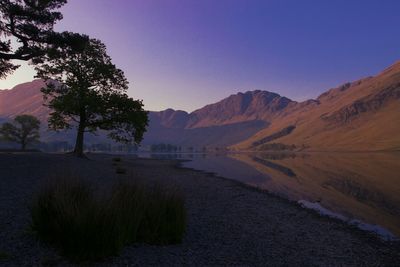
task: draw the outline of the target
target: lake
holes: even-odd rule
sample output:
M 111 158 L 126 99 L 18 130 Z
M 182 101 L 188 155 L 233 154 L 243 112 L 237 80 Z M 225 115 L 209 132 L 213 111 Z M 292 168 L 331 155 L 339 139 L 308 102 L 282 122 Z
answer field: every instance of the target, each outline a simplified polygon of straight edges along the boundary
M 395 239 L 400 237 L 400 153 L 232 153 L 223 155 L 209 154 L 165 154 L 151 155 L 156 158 L 171 158 L 190 159 L 181 164 L 186 167 L 213 173 L 217 175 L 236 180 L 252 186 L 264 189 L 272 193 L 300 203 L 305 207 L 313 209 L 323 214 L 344 220 L 361 228 L 375 232 L 385 239 Z

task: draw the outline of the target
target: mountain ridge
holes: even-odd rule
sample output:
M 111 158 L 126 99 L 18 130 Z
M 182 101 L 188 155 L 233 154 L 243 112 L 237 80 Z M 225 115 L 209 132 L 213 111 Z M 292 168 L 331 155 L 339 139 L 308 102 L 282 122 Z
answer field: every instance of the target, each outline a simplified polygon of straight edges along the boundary
M 275 150 L 275 149 L 340 151 L 347 150 L 395 150 L 400 149 L 400 127 L 400 98 L 400 60 L 376 75 L 346 83 L 321 93 L 317 98 L 298 102 L 269 91 L 257 90 L 235 93 L 215 103 L 207 105 L 192 112 L 170 109 L 149 112 L 150 124 L 143 143 L 148 144 L 160 142 L 190 146 L 227 146 L 233 150 Z M 40 89 L 45 84 L 40 79 L 18 85 L 12 89 L 0 91 L 0 120 L 9 119 L 18 114 L 25 113 L 37 116 L 43 123 L 48 119 L 49 110 L 44 107 Z
M 370 151 L 383 150 L 400 150 L 400 136 L 396 133 L 400 132 L 400 84 L 400 62 L 397 62 L 375 76 L 366 78 L 350 83 L 346 83 L 338 87 L 326 91 L 317 98 L 318 104 L 311 106 L 300 107 L 304 102 L 297 104 L 273 121 L 269 127 L 260 131 L 250 138 L 231 147 L 233 149 L 239 150 L 254 148 L 254 143 L 291 125 L 296 126 L 296 129 L 287 135 L 274 139 L 272 143 L 277 143 L 287 146 L 294 146 L 299 149 L 330 151 L 345 151 L 366 150 Z M 263 150 L 262 144 L 257 148 Z

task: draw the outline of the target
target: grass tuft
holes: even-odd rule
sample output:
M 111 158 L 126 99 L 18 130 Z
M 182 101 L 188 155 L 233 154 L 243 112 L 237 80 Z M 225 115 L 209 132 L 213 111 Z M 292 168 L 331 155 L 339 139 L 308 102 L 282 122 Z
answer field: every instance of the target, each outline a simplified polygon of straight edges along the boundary
M 11 256 L 9 253 L 2 251 L 0 251 L 0 261 L 7 260 L 8 260 L 12 257 Z
M 123 181 L 116 183 L 108 193 L 98 194 L 89 183 L 78 177 L 71 177 L 65 176 L 46 183 L 35 197 L 31 206 L 32 228 L 41 240 L 55 246 L 66 256 L 71 260 L 76 262 L 90 260 L 98 260 L 110 256 L 117 255 L 125 245 L 140 242 L 151 244 L 172 244 L 181 242 L 185 228 L 185 217 L 184 198 L 175 190 L 168 190 L 160 186 L 149 187 L 138 183 Z

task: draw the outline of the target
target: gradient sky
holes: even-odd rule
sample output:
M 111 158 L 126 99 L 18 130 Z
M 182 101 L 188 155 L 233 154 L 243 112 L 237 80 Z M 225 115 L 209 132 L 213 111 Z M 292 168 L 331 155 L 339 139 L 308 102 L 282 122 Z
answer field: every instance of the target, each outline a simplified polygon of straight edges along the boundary
M 69 0 L 67 5 L 61 9 L 65 18 L 57 24 L 56 29 L 84 33 L 100 39 L 106 44 L 115 64 L 124 71 L 130 83 L 129 95 L 137 99 L 143 99 L 147 110 L 161 110 L 169 107 L 191 111 L 235 93 L 258 89 L 272 91 L 298 101 L 317 97 L 321 92 L 346 82 L 375 74 L 400 59 L 400 0 L 318 0 L 128 0 Z M 0 88 L 9 88 L 21 82 L 32 80 L 33 71 L 25 65 L 12 76 L 0 81 Z

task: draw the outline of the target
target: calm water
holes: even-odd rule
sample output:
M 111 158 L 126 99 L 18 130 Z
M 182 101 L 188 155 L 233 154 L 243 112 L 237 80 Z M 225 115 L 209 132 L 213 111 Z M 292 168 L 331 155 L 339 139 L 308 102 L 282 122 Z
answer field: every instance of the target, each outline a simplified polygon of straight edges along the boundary
M 271 192 L 292 200 L 299 201 L 303 206 L 317 210 L 322 213 L 345 220 L 367 230 L 374 231 L 387 238 L 393 238 L 400 237 L 400 153 L 319 153 L 297 154 L 253 154 L 241 153 L 239 154 L 218 155 L 204 154 L 168 156 L 188 159 L 192 161 L 183 162 L 183 166 L 214 173 L 221 176 L 240 181 L 247 184 L 265 189 Z

